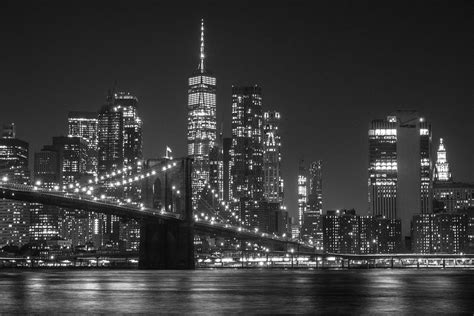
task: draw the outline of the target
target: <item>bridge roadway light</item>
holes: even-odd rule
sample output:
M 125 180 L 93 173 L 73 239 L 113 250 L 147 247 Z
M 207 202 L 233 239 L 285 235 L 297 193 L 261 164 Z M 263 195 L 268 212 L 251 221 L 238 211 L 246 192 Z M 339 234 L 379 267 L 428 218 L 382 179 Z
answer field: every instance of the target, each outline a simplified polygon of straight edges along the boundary
M 5 182 L 9 181 L 8 180 L 8 178 L 9 177 L 6 176 L 2 177 L 2 181 Z
M 35 183 L 35 185 L 40 186 L 41 185 L 41 181 L 39 180 L 38 179 Z

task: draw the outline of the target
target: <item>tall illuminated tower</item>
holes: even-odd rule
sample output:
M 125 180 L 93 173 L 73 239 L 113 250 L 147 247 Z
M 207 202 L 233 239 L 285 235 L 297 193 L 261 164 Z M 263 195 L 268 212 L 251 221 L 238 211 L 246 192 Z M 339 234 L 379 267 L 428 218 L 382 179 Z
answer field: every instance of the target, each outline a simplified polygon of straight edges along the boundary
M 252 86 L 240 87 L 232 86 L 232 137 L 231 160 L 231 179 L 232 197 L 234 204 L 233 208 L 236 213 L 240 214 L 240 220 L 242 224 L 249 225 L 253 225 L 262 218 L 255 209 L 256 203 L 263 199 L 264 194 L 263 167 L 263 122 L 262 99 L 262 92 L 259 86 L 256 85 Z
M 306 211 L 303 218 L 302 237 L 311 242 L 315 245 L 317 250 L 322 250 L 323 235 L 322 224 L 322 211 L 323 205 L 322 182 L 322 160 L 318 160 L 311 163 L 309 169 L 308 189 L 307 206 Z
M 122 177 L 128 177 L 142 167 L 140 164 L 142 157 L 142 122 L 137 112 L 138 102 L 138 98 L 128 92 L 120 92 L 110 91 L 108 95 L 106 104 L 99 110 L 98 121 L 98 172 L 99 176 L 126 167 L 131 167 L 126 172 L 122 173 Z M 110 183 L 105 183 L 107 186 L 106 193 L 115 197 L 129 199 L 136 201 L 140 200 L 141 189 L 139 185 L 135 184 L 128 184 L 121 188 L 111 186 Z M 107 238 L 114 242 L 118 242 L 121 234 L 120 229 L 120 224 L 117 217 L 113 215 L 107 215 L 105 231 Z M 133 224 L 126 224 L 133 229 L 126 229 L 127 234 L 137 235 L 138 225 L 134 220 L 129 222 Z M 129 249 L 129 244 L 125 246 Z
M 193 197 L 196 198 L 206 182 L 209 181 L 209 174 L 210 162 L 209 155 L 211 150 L 215 145 L 217 136 L 216 109 L 216 79 L 205 67 L 204 34 L 204 21 L 201 19 L 200 60 L 197 68 L 188 80 L 188 121 L 187 136 L 188 156 L 193 159 L 192 185 L 193 191 Z
M 264 112 L 263 129 L 264 136 L 263 139 L 263 160 L 264 182 L 264 197 L 270 202 L 274 202 L 283 203 L 283 180 L 281 176 L 281 140 L 279 128 L 280 118 L 280 113 L 275 111 Z
M 298 192 L 297 190 L 298 214 L 298 225 L 301 230 L 302 225 L 303 227 L 304 215 L 307 210 L 307 197 L 308 199 L 307 190 L 307 173 L 305 164 L 303 159 L 299 164 L 298 173 L 297 186 Z
M 98 117 L 98 174 L 100 175 L 120 169 L 124 168 L 124 154 L 123 145 L 124 141 L 123 128 L 124 123 L 123 112 L 118 110 L 118 109 L 114 104 L 114 95 L 110 90 L 106 100 L 106 104 L 100 109 Z
M 438 181 L 451 181 L 452 179 L 448 161 L 447 160 L 447 155 L 445 146 L 442 138 L 440 138 L 440 142 L 439 147 L 437 153 L 437 159 L 435 167 L 435 180 Z
M 402 229 L 402 237 L 407 241 L 410 235 L 411 222 L 413 215 L 421 213 L 430 213 L 432 209 L 432 198 L 431 194 L 432 188 L 431 133 L 431 125 L 414 111 L 397 111 L 395 114 L 388 116 L 386 120 L 373 120 L 369 129 L 369 209 L 370 215 L 380 215 L 392 219 L 401 219 Z
M 232 168 L 231 172 L 232 180 L 232 195 L 234 199 L 247 198 L 253 201 L 257 201 L 262 199 L 264 195 L 263 170 L 263 127 L 262 98 L 262 92 L 260 87 L 256 85 L 247 87 L 232 87 Z

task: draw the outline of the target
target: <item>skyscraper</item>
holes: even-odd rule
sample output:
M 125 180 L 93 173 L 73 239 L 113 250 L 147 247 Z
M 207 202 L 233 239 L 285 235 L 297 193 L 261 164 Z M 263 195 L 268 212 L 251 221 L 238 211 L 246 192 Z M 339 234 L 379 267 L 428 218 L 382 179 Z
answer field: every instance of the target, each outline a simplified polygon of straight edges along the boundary
M 123 113 L 123 166 L 133 168 L 126 171 L 126 176 L 130 176 L 131 174 L 135 173 L 141 169 L 141 161 L 143 157 L 142 121 L 137 112 L 138 98 L 127 92 L 119 92 L 114 94 L 114 106 Z M 137 184 L 129 184 L 124 186 L 124 197 L 132 200 L 133 201 L 139 201 L 141 194 L 141 187 Z
M 264 112 L 263 129 L 264 136 L 263 139 L 263 161 L 264 183 L 264 197 L 270 202 L 274 202 L 283 203 L 283 180 L 281 176 L 281 140 L 279 128 L 280 117 L 280 113 L 275 111 Z
M 192 186 L 194 199 L 196 199 L 198 194 L 202 189 L 205 183 L 209 181 L 209 155 L 216 142 L 217 135 L 216 118 L 216 78 L 208 70 L 205 66 L 204 35 L 204 21 L 201 20 L 200 59 L 197 69 L 193 72 L 192 76 L 188 78 L 188 99 L 187 136 L 188 156 L 193 159 Z
M 98 163 L 98 170 L 99 174 L 103 174 L 127 167 L 132 167 L 136 169 L 138 163 L 142 158 L 142 122 L 137 112 L 138 98 L 132 95 L 128 92 L 109 92 L 106 103 L 99 112 L 98 127 L 98 150 L 99 154 Z M 124 189 L 126 194 L 131 190 L 127 185 Z M 119 196 L 123 193 L 115 193 Z M 126 172 L 123 176 L 127 176 Z
M 135 172 L 141 168 L 142 150 L 142 122 L 137 112 L 138 102 L 138 98 L 127 92 L 109 92 L 106 103 L 99 112 L 98 127 L 98 171 L 99 175 L 114 171 L 128 167 L 127 171 L 122 173 L 122 177 L 126 177 Z M 129 184 L 120 188 L 116 188 L 108 187 L 107 194 L 119 198 L 130 199 L 135 202 L 139 200 L 141 195 L 140 188 L 137 184 Z M 105 222 L 105 238 L 117 245 L 120 237 L 120 225 L 118 217 L 108 215 Z M 135 236 L 139 236 L 138 225 L 135 221 L 131 220 L 127 225 L 128 232 L 122 232 L 122 235 Z M 128 240 L 128 245 L 135 245 L 136 241 Z
M 317 215 L 322 215 L 323 204 L 322 177 L 322 160 L 318 160 L 310 163 L 309 174 L 309 183 L 308 206 L 308 210 L 312 212 L 319 214 Z
M 87 141 L 87 145 L 88 151 L 87 156 L 86 173 L 92 175 L 97 175 L 98 167 L 98 112 L 83 112 L 71 111 L 68 115 L 68 136 L 76 137 L 80 137 Z
M 440 138 L 439 149 L 438 147 L 437 155 L 437 159 L 435 167 L 435 181 L 451 181 L 452 179 L 448 161 L 447 160 L 447 155 L 445 146 L 443 140 L 443 138 Z
M 411 220 L 414 214 L 431 212 L 432 167 L 431 154 L 431 125 L 414 111 L 397 111 L 395 115 L 388 116 L 386 120 L 373 120 L 369 129 L 369 211 L 371 215 L 381 215 L 393 219 L 401 219 L 402 231 L 402 238 L 409 238 L 410 232 Z
M 110 90 L 106 100 L 106 103 L 99 112 L 98 119 L 98 171 L 99 175 L 119 169 L 124 168 L 124 135 L 123 131 L 124 125 L 123 111 L 119 110 L 114 103 L 115 98 L 113 94 Z
M 29 147 L 28 143 L 16 138 L 15 127 L 13 123 L 4 126 L 2 136 L 0 139 L 0 181 L 11 183 L 15 183 L 28 184 L 30 180 L 30 176 L 28 167 L 29 155 Z M 9 200 L 0 200 L 0 245 L 10 244 L 20 246 L 30 241 L 28 235 L 29 215 L 28 203 L 26 203 Z
M 257 202 L 263 199 L 264 182 L 263 179 L 263 120 L 261 88 L 256 85 L 248 87 L 232 87 L 232 137 L 231 162 L 232 194 L 233 200 L 240 206 L 235 208 L 236 212 L 240 213 L 241 221 L 248 225 L 254 221 L 252 212 Z
M 305 212 L 306 214 L 308 197 L 307 190 L 307 173 L 306 166 L 304 160 L 301 160 L 299 164 L 298 171 L 297 185 L 298 219 L 298 224 L 300 228 L 300 232 L 301 234 L 301 229 L 303 225 L 304 217 Z
M 433 195 L 433 213 L 453 213 L 470 208 L 474 208 L 474 184 L 454 181 L 452 176 L 447 158 L 447 151 L 442 137 L 440 141 L 437 153 L 437 159 L 434 172 Z
M 142 148 L 143 144 L 142 137 L 142 121 L 137 112 L 138 102 L 138 98 L 132 95 L 128 92 L 119 92 L 114 94 L 114 107 L 123 113 L 123 146 L 124 166 L 131 166 L 136 165 L 137 162 L 142 159 Z
M 322 219 L 321 221 L 323 203 L 322 184 L 322 160 L 311 162 L 309 169 L 308 194 L 306 212 L 304 213 L 303 220 L 302 234 L 305 239 L 309 239 L 317 248 L 317 250 L 322 250 L 323 242 Z
M 255 200 L 263 199 L 263 143 L 262 139 L 263 133 L 263 121 L 261 88 L 256 85 L 249 87 L 233 87 L 232 90 L 232 182 L 232 194 L 234 199 L 238 199 L 243 197 Z

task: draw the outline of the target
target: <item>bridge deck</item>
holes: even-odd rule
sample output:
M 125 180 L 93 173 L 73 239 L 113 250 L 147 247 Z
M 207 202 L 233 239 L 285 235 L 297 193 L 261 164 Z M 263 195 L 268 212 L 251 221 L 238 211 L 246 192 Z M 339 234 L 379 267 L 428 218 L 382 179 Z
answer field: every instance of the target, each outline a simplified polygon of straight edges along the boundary
M 78 209 L 90 212 L 96 212 L 128 218 L 143 221 L 158 220 L 168 222 L 179 222 L 183 220 L 179 214 L 160 211 L 156 209 L 146 208 L 131 204 L 116 203 L 88 195 L 41 189 L 36 188 L 33 186 L 17 184 L 0 184 L 0 198 L 33 203 L 37 203 L 72 209 Z M 200 220 L 193 223 L 196 231 L 202 233 L 217 234 L 224 237 L 257 240 L 263 240 L 308 248 L 307 246 L 289 238 L 280 237 L 272 234 L 257 232 L 244 227 L 239 227 L 227 224 L 216 222 L 207 222 Z

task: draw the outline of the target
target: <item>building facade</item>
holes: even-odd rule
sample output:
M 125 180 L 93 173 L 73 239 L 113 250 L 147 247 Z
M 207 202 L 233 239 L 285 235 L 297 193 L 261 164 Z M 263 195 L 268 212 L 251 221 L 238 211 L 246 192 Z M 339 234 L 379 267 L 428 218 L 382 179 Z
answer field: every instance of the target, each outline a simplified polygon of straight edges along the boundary
M 467 249 L 468 243 L 468 217 L 464 214 L 445 214 L 423 214 L 415 215 L 413 219 L 412 232 L 412 249 L 414 253 L 443 253 L 452 254 L 463 253 Z
M 395 253 L 401 251 L 401 221 L 396 219 L 390 219 L 379 216 L 357 216 L 354 210 L 337 210 L 335 211 L 328 211 L 327 214 L 322 216 L 323 229 L 324 251 L 332 253 L 361 254 L 372 254 Z
M 87 155 L 86 173 L 90 175 L 96 176 L 98 171 L 98 112 L 85 112 L 71 111 L 68 115 L 68 136 L 75 137 L 80 137 L 84 139 L 87 143 L 88 152 Z

